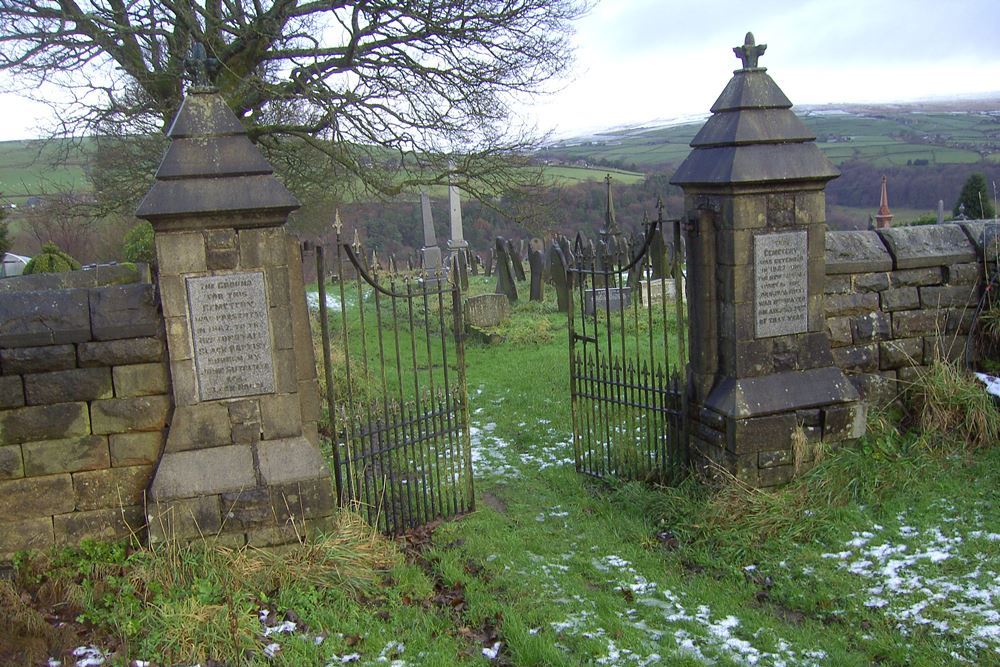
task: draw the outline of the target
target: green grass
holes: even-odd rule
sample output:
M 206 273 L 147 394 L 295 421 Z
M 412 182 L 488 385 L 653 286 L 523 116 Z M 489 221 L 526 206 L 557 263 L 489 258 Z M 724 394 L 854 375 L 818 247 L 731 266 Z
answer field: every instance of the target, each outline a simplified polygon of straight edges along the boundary
M 304 566 L 286 565 L 285 576 L 262 577 L 244 563 L 237 569 L 194 551 L 177 561 L 168 554 L 70 552 L 59 567 L 79 570 L 88 638 L 129 657 L 162 661 L 170 655 L 190 663 L 207 656 L 233 664 L 324 665 L 356 652 L 362 666 L 397 660 L 406 665 L 516 665 L 521 666 L 746 664 L 752 656 L 761 665 L 934 665 L 997 662 L 998 644 L 974 645 L 984 614 L 996 606 L 995 576 L 1000 567 L 999 447 L 968 448 L 940 436 L 901 432 L 887 419 L 872 419 L 873 429 L 858 447 L 828 452 L 805 478 L 778 491 L 758 492 L 732 482 L 709 488 L 692 477 L 675 487 L 596 482 L 573 471 L 566 320 L 554 309 L 551 293 L 545 304 L 518 302 L 503 343 L 469 342 L 467 356 L 478 510 L 411 538 L 405 557 L 386 550 L 386 563 L 355 566 L 357 585 L 299 575 Z M 155 593 L 154 605 L 131 592 L 137 581 L 158 580 L 153 565 L 175 572 L 179 583 Z M 257 614 L 262 608 L 282 618 L 292 614 L 304 631 L 265 638 Z M 888 580 L 878 571 L 913 556 L 894 570 L 915 589 L 874 592 Z M 273 641 L 282 646 L 273 661 L 263 656 L 263 646 Z M 919 615 L 948 629 L 915 622 L 911 612 L 926 601 Z M 44 578 L 59 568 L 34 570 L 25 565 L 20 572 Z M 489 290 L 492 280 L 472 279 L 476 291 Z M 496 662 L 482 655 L 500 641 Z M 882 561 L 872 554 L 884 545 L 891 553 Z M 359 575 L 375 572 L 376 584 Z
M 67 143 L 59 141 L 48 143 L 40 141 L 9 141 L 0 143 L 0 192 L 5 200 L 21 205 L 29 196 L 53 192 L 70 191 L 77 192 L 89 190 L 89 185 L 84 172 L 87 162 L 86 155 L 69 148 Z

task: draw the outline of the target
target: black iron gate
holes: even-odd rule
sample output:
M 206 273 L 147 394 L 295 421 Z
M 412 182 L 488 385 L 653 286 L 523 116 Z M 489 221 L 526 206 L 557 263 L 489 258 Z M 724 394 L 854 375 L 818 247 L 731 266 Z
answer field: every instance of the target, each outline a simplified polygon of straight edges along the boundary
M 461 514 L 474 509 L 474 500 L 460 286 L 443 271 L 397 271 L 392 261 L 384 268 L 374 254 L 367 258 L 359 243 L 344 243 L 339 222 L 336 231 L 335 291 L 329 296 L 323 279 L 319 280 L 319 302 L 327 399 L 338 502 L 353 506 L 384 533 L 395 535 L 433 520 Z M 322 247 L 316 247 L 317 273 L 322 279 L 326 274 Z
M 631 247 L 615 226 L 609 198 L 609 223 L 597 244 L 578 236 L 574 245 L 574 258 L 568 272 L 573 295 L 568 307 L 572 410 L 576 470 L 595 476 L 669 483 L 681 476 L 687 460 L 687 407 L 685 385 L 686 352 L 680 222 L 663 220 L 661 204 L 657 220 L 646 224 L 642 242 Z M 667 258 L 663 237 L 666 224 L 672 224 L 672 249 Z

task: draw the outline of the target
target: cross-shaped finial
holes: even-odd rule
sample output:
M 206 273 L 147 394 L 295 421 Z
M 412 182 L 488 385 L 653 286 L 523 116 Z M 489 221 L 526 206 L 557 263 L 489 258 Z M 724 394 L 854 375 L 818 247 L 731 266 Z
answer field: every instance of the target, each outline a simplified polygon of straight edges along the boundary
M 191 47 L 190 55 L 184 62 L 186 72 L 190 79 L 194 88 L 209 89 L 213 88 L 213 81 L 221 66 L 220 61 L 216 58 L 208 56 L 205 46 L 200 42 L 194 42 Z
M 768 45 L 764 44 L 756 45 L 752 32 L 747 32 L 743 46 L 733 47 L 734 54 L 741 59 L 743 65 L 743 69 L 754 69 L 758 68 L 758 59 L 765 51 Z

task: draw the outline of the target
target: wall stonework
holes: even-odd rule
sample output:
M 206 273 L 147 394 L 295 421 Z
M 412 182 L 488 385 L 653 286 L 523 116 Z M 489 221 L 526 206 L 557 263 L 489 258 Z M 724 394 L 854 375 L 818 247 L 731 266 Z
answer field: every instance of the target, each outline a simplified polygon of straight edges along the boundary
M 961 360 L 964 355 L 974 309 L 985 285 L 983 235 L 987 222 L 970 222 L 896 228 L 874 231 L 836 231 L 826 234 L 826 267 L 825 316 L 835 364 L 847 374 L 864 399 L 876 406 L 894 401 L 909 382 L 936 359 Z
M 145 493 L 161 451 L 172 410 L 160 308 L 147 271 L 127 264 L 65 273 L 10 278 L 0 281 L 0 561 L 19 550 L 80 543 L 83 539 L 111 539 L 144 532 L 143 506 Z

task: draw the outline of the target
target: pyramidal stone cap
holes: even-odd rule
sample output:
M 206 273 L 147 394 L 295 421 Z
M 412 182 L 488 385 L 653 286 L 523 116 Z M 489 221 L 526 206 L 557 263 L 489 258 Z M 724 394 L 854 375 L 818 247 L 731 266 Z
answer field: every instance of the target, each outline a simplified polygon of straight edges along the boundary
M 212 90 L 192 90 L 185 98 L 167 134 L 171 141 L 155 176 L 155 182 L 137 209 L 136 216 L 148 220 L 158 229 L 186 229 L 233 225 L 232 217 L 240 217 L 239 227 L 282 225 L 289 213 L 300 206 L 299 202 L 273 174 L 273 169 L 255 145 L 250 141 L 242 124 L 218 93 Z
M 767 46 L 754 44 L 752 33 L 748 33 L 744 46 L 733 48 L 745 66 L 735 71 L 734 75 L 711 108 L 712 114 L 690 144 L 693 149 L 671 178 L 671 183 L 682 186 L 697 185 L 722 186 L 732 184 L 750 184 L 789 181 L 827 181 L 838 176 L 838 171 L 815 144 L 815 136 L 791 110 L 792 104 L 763 67 L 757 67 L 757 60 Z

